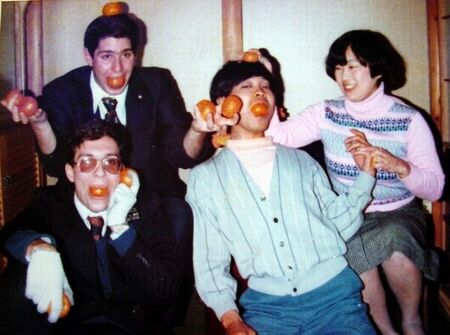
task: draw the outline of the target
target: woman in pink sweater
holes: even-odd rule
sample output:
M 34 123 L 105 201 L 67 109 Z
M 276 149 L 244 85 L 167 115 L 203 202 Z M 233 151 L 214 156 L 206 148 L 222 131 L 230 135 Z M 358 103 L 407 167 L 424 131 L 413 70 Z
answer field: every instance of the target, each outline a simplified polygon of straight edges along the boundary
M 438 268 L 437 256 L 426 245 L 426 224 L 423 210 L 415 199 L 419 198 L 435 202 L 443 191 L 444 177 L 432 134 L 425 120 L 417 110 L 391 95 L 391 91 L 402 87 L 406 81 L 404 60 L 384 35 L 368 30 L 356 30 L 345 33 L 331 45 L 326 61 L 326 72 L 338 85 L 344 96 L 315 104 L 284 122 L 280 122 L 275 115 L 266 134 L 272 136 L 274 141 L 292 147 L 301 147 L 318 140 L 324 145 L 326 167 L 335 191 L 339 193 L 346 192 L 359 173 L 349 151 L 361 150 L 372 145 L 374 165 L 377 169 L 377 180 L 373 195 L 374 199 L 366 209 L 364 225 L 348 243 L 347 258 L 351 267 L 359 274 L 365 286 L 363 297 L 377 326 L 383 334 L 397 334 L 393 327 L 386 308 L 385 295 L 379 272 L 381 267 L 402 311 L 402 334 L 424 334 L 419 312 L 422 284 L 422 272 L 427 278 L 436 279 Z

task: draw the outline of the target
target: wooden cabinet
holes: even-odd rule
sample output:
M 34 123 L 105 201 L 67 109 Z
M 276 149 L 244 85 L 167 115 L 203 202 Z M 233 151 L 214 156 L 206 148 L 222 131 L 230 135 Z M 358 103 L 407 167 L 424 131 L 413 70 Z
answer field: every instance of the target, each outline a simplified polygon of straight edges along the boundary
M 34 189 L 43 184 L 43 177 L 41 173 L 38 158 L 36 153 L 33 134 L 29 126 L 7 123 L 0 126 L 0 228 L 9 221 L 14 218 L 16 214 L 27 206 L 31 200 Z
M 446 174 L 446 186 L 442 201 L 433 203 L 433 218 L 435 231 L 434 238 L 435 245 L 439 248 L 443 250 L 448 257 L 442 259 L 448 263 L 443 265 L 443 268 L 449 268 L 448 260 L 450 256 L 450 182 L 450 164 L 449 160 L 450 150 L 449 144 L 450 140 L 450 0 L 427 0 L 429 50 L 430 86 L 431 115 L 442 136 L 444 157 L 443 161 Z M 439 296 L 441 305 L 450 318 L 450 280 L 447 275 L 440 284 Z

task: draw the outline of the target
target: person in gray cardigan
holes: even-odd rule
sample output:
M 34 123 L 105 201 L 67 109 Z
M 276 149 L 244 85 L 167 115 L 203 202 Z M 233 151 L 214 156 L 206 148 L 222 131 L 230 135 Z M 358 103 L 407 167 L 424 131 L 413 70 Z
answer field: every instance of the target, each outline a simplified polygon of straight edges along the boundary
M 231 127 L 230 137 L 222 150 L 216 156 L 190 170 L 186 199 L 194 211 L 194 268 L 196 287 L 203 302 L 214 310 L 228 334 L 352 334 L 376 334 L 367 316 L 367 309 L 361 299 L 362 284 L 357 275 L 349 268 L 344 256 L 346 249 L 345 243 L 359 228 L 363 219 L 362 211 L 371 198 L 375 172 L 370 162 L 373 148 L 368 146 L 355 152 L 351 143 L 347 146 L 360 170 L 358 177 L 348 193 L 339 196 L 334 193 L 322 168 L 306 152 L 274 144 L 270 138 L 264 135 L 275 108 L 272 75 L 262 64 L 232 61 L 225 64 L 212 79 L 210 97 L 218 106 L 217 115 L 224 98 L 231 94 L 239 96 L 243 102 L 238 123 Z M 236 282 L 229 272 L 232 256 L 242 277 L 248 280 L 248 288 L 240 298 L 238 307 L 236 300 Z

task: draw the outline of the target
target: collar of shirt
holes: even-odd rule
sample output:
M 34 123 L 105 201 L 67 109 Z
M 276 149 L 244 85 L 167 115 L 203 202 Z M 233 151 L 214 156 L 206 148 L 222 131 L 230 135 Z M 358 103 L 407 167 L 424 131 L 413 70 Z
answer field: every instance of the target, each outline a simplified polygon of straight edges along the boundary
M 101 99 L 105 97 L 111 97 L 116 99 L 118 103 L 116 107 L 116 111 L 118 118 L 122 125 L 126 125 L 126 117 L 125 102 L 128 89 L 128 84 L 124 91 L 118 95 L 111 95 L 103 90 L 100 86 L 96 81 L 94 77 L 94 73 L 92 70 L 90 78 L 90 86 L 93 98 L 93 108 L 94 114 L 98 106 L 99 108 L 101 120 L 105 118 L 106 108 L 102 102 Z
M 74 200 L 75 206 L 79 214 L 87 228 L 90 230 L 91 227 L 89 222 L 87 219 L 88 216 L 102 216 L 104 220 L 104 224 L 102 230 L 102 236 L 104 236 L 105 235 L 107 226 L 106 221 L 106 210 L 101 212 L 93 212 L 86 207 L 78 198 L 75 193 L 74 198 Z

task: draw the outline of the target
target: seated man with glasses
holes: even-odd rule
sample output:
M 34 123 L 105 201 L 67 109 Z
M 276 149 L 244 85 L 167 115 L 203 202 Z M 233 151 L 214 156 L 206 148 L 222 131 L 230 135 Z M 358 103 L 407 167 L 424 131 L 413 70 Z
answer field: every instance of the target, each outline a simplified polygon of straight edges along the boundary
M 5 277 L 7 290 L 6 302 L 8 313 L 7 327 L 10 333 L 19 334 L 170 334 L 170 330 L 163 327 L 160 311 L 174 301 L 178 294 L 180 284 L 179 265 L 177 261 L 174 237 L 159 198 L 155 193 L 139 192 L 139 178 L 133 170 L 128 170 L 131 187 L 120 182 L 121 168 L 121 153 L 125 152 L 125 132 L 121 125 L 106 124 L 102 121 L 93 121 L 74 134 L 66 161 L 65 172 L 72 185 L 64 190 L 60 187 L 46 187 L 39 190 L 28 208 L 20 214 L 1 231 L 0 244 L 11 260 Z M 66 318 L 60 318 L 64 294 L 72 306 Z

